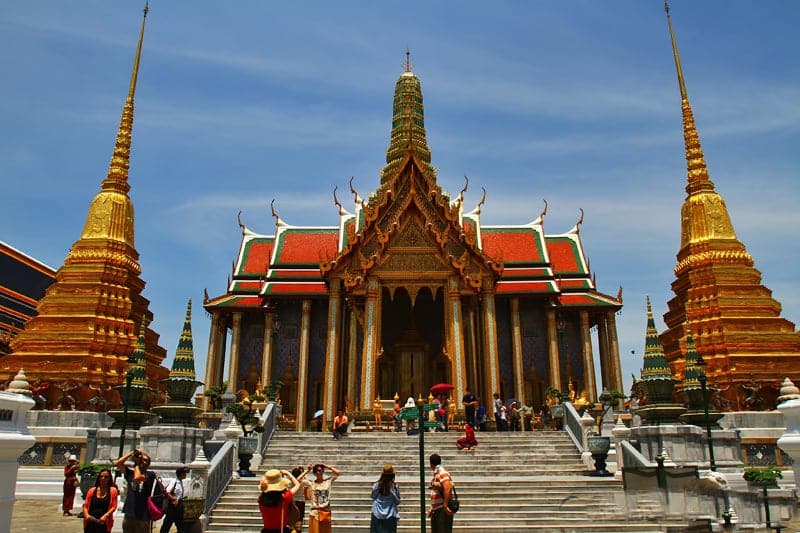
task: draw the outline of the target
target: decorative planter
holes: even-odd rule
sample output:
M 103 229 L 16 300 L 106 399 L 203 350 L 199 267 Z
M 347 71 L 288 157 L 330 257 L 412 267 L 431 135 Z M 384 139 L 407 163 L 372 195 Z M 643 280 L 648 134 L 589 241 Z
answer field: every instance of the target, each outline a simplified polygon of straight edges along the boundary
M 79 487 L 84 500 L 89 489 L 95 486 L 96 481 L 98 474 L 94 472 L 87 472 L 80 475 L 80 483 Z
M 204 512 L 206 503 L 204 499 L 194 498 L 186 498 L 183 500 L 184 506 L 184 520 L 194 520 L 199 519 Z
M 258 437 L 251 437 L 239 437 L 238 441 L 239 445 L 238 455 L 239 459 L 239 468 L 238 472 L 241 477 L 254 477 L 255 475 L 250 469 L 250 463 L 258 445 Z
M 595 470 L 588 474 L 592 476 L 610 476 L 613 475 L 606 470 L 606 460 L 610 446 L 610 438 L 606 436 L 595 435 L 587 436 L 587 446 L 595 463 Z

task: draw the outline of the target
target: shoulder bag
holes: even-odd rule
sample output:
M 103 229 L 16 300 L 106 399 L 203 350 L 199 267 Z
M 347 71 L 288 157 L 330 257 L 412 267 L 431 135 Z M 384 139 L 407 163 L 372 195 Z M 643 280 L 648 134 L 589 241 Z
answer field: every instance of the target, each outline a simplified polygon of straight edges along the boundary
M 147 508 L 150 521 L 158 521 L 163 517 L 164 513 L 163 505 L 164 495 L 164 488 L 159 478 L 156 476 L 153 481 L 153 485 L 151 490 L 151 494 L 148 498 L 147 503 Z M 156 490 L 158 486 L 158 493 Z

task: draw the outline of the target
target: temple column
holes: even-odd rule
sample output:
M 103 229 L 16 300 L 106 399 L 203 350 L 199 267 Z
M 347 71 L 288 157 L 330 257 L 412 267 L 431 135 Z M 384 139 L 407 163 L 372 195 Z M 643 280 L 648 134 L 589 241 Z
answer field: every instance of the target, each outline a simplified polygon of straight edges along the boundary
M 323 387 L 323 408 L 326 414 L 326 418 L 332 420 L 335 406 L 335 395 L 338 382 L 337 372 L 339 360 L 339 337 L 341 310 L 341 280 L 334 279 L 329 282 L 329 294 L 327 324 L 327 341 L 323 374 L 324 378 Z
M 456 388 L 456 394 L 454 401 L 458 404 L 463 397 L 466 384 L 466 370 L 463 329 L 463 318 L 461 308 L 461 297 L 459 289 L 460 281 L 456 276 L 447 279 L 447 301 L 446 324 L 448 324 L 448 351 L 451 361 L 451 379 Z
M 348 345 L 347 362 L 347 398 L 353 402 L 353 405 L 359 405 L 359 400 L 358 396 L 356 379 L 357 375 L 357 332 L 358 330 L 357 315 L 355 308 L 350 309 L 349 324 Z
M 217 336 L 216 338 L 217 346 L 215 350 L 216 355 L 215 362 L 215 366 L 214 370 L 215 374 L 214 384 L 221 384 L 225 381 L 224 366 L 227 345 L 228 327 L 226 322 L 222 319 L 226 317 L 220 317 Z
M 364 334 L 362 360 L 362 365 L 360 409 L 364 411 L 370 411 L 373 396 L 375 392 L 375 381 L 376 377 L 375 366 L 376 356 L 379 350 L 380 335 L 379 322 L 381 302 L 381 290 L 380 281 L 376 278 L 368 278 L 366 289 L 367 293 L 364 314 L 364 322 L 363 326 Z
M 582 310 L 580 313 L 580 328 L 582 344 L 582 355 L 584 379 L 584 387 L 588 394 L 590 401 L 594 401 L 597 397 L 596 383 L 594 362 L 588 311 Z M 575 391 L 579 393 L 583 391 Z
M 556 389 L 561 390 L 560 364 L 559 359 L 559 346 L 556 319 L 556 310 L 552 308 L 546 310 L 548 354 L 549 362 L 549 386 Z
M 310 339 L 310 325 L 312 301 L 305 298 L 302 302 L 302 311 L 298 367 L 297 382 L 296 421 L 296 431 L 304 431 L 306 424 L 306 414 L 308 379 L 308 370 Z M 325 416 L 331 416 L 327 412 Z
M 263 343 L 261 383 L 264 388 L 270 385 L 272 378 L 271 372 L 272 368 L 273 341 L 274 323 L 274 315 L 272 312 L 268 312 L 265 316 L 265 322 Z
M 602 315 L 599 319 L 598 324 L 598 340 L 599 358 L 601 369 L 602 389 L 612 389 L 610 375 L 609 347 L 608 342 L 606 315 Z
M 218 345 L 217 338 L 219 334 L 219 327 L 220 319 L 219 312 L 212 312 L 211 327 L 209 333 L 209 339 L 208 343 L 205 373 L 204 391 L 217 384 L 216 378 L 217 374 L 216 369 L 218 356 Z M 209 409 L 210 405 L 208 399 L 204 398 L 205 409 Z
M 511 330 L 512 352 L 512 357 L 514 388 L 515 397 L 522 401 L 526 400 L 525 395 L 523 361 L 522 339 L 519 306 L 519 298 L 511 298 Z
M 615 311 L 609 311 L 606 313 L 607 321 L 607 328 L 609 351 L 608 355 L 610 372 L 609 371 L 610 388 L 622 392 L 623 390 L 623 385 L 620 360 L 619 346 L 616 328 Z
M 483 283 L 481 292 L 482 300 L 483 322 L 483 342 L 485 373 L 484 377 L 488 393 L 487 403 L 494 392 L 500 393 L 499 364 L 497 336 L 496 333 L 496 317 L 494 289 L 488 280 Z
M 233 314 L 233 323 L 231 337 L 231 344 L 229 356 L 228 377 L 228 385 L 226 393 L 235 395 L 238 390 L 237 386 L 239 355 L 240 351 L 241 325 L 242 313 L 237 312 Z

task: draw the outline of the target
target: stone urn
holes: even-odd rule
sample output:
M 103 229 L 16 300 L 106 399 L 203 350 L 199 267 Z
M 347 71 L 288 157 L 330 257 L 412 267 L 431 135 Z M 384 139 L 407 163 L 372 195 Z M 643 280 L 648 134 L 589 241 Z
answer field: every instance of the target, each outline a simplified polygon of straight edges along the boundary
M 595 463 L 595 470 L 588 474 L 592 476 L 610 476 L 613 475 L 606 470 L 606 460 L 610 447 L 610 436 L 591 435 L 587 437 L 587 447 Z
M 563 404 L 555 404 L 550 406 L 551 416 L 555 419 L 562 419 L 564 416 L 564 410 L 565 408 Z
M 197 520 L 204 513 L 205 507 L 205 500 L 201 498 L 184 498 L 183 502 L 184 504 L 184 520 Z
M 239 468 L 238 472 L 241 477 L 254 477 L 255 475 L 250 469 L 250 462 L 258 447 L 258 436 L 245 436 L 238 438 L 238 446 Z

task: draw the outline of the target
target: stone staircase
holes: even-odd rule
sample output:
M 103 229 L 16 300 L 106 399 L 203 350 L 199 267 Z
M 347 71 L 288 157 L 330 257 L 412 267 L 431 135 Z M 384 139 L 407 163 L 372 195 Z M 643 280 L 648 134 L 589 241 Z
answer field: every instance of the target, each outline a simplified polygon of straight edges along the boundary
M 566 433 L 550 431 L 520 433 L 478 433 L 479 447 L 474 452 L 456 451 L 455 441 L 462 433 L 426 433 L 425 438 L 425 484 L 429 484 L 432 473 L 427 462 L 430 453 L 439 452 L 458 489 L 461 508 L 455 519 L 455 532 L 561 531 L 626 532 L 644 533 L 685 530 L 686 523 L 666 522 L 641 511 L 630 517 L 625 510 L 622 483 L 613 479 L 585 476 L 579 454 Z M 342 472 L 332 489 L 333 528 L 337 531 L 369 531 L 371 503 L 370 491 L 385 462 L 393 464 L 403 500 L 400 509 L 399 531 L 420 531 L 419 438 L 401 433 L 354 433 L 339 441 L 332 440 L 330 434 L 281 432 L 272 439 L 256 478 L 233 479 L 212 513 L 207 533 L 256 532 L 262 527 L 257 506 L 258 480 L 265 470 L 272 468 L 289 470 L 295 466 L 322 462 L 336 467 Z M 426 506 L 430 491 L 425 490 Z

